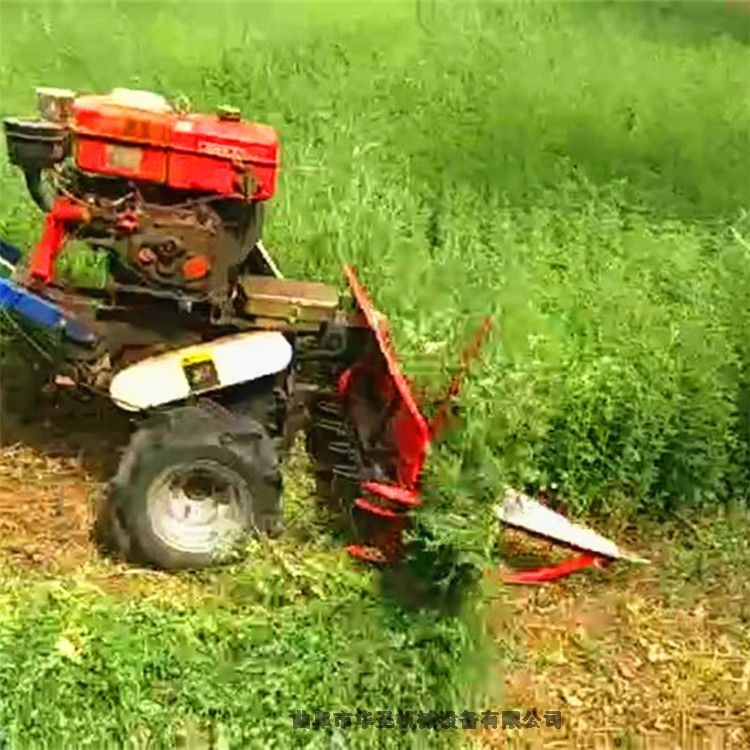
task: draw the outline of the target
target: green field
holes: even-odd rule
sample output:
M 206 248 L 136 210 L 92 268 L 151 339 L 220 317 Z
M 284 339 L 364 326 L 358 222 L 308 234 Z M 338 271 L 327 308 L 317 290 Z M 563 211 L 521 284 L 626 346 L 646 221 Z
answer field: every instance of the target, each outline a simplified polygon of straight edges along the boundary
M 551 487 L 568 511 L 629 519 L 747 503 L 750 482 L 750 181 L 749 14 L 723 3 L 362 2 L 129 3 L 109 2 L 0 3 L 0 106 L 3 115 L 32 113 L 35 85 L 102 91 L 125 85 L 188 98 L 196 111 L 230 103 L 279 130 L 284 154 L 279 191 L 268 211 L 265 239 L 287 274 L 339 282 L 342 262 L 356 264 L 378 307 L 389 315 L 407 371 L 430 391 L 440 389 L 463 341 L 488 313 L 496 330 L 462 395 L 463 424 L 436 455 L 427 485 L 437 501 L 426 517 L 436 535 L 482 557 L 487 508 L 504 486 Z M 213 720 L 238 747 L 286 746 L 312 738 L 322 747 L 436 746 L 424 733 L 364 732 L 347 746 L 321 733 L 292 733 L 288 713 L 295 708 L 469 707 L 469 680 L 460 657 L 472 658 L 473 621 L 409 614 L 378 596 L 372 576 L 359 576 L 321 541 L 306 556 L 293 546 L 257 552 L 239 573 L 197 582 L 198 599 L 152 595 L 136 602 L 90 591 L 74 579 L 35 577 L 33 587 L 8 570 L 0 598 L 0 727 L 21 747 L 107 747 L 150 729 L 163 747 L 186 720 Z M 27 247 L 38 235 L 40 218 L 15 171 L 0 158 L 0 237 Z M 80 642 L 80 661 L 45 649 L 69 629 Z M 440 742 L 458 742 L 458 734 L 440 733 Z

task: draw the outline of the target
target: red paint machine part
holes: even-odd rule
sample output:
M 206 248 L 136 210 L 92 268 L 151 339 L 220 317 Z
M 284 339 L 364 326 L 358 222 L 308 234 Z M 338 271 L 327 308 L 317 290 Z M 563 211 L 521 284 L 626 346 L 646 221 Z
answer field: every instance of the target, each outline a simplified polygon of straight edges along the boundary
M 53 280 L 55 262 L 65 243 L 68 235 L 77 226 L 88 221 L 90 217 L 88 210 L 79 203 L 63 197 L 58 197 L 53 204 L 51 209 L 45 218 L 43 235 L 33 252 L 29 266 L 30 276 L 45 283 L 49 283 Z
M 399 365 L 385 317 L 376 310 L 352 268 L 346 266 L 345 274 L 357 305 L 376 341 L 378 351 L 356 363 L 342 374 L 337 388 L 343 400 L 356 402 L 358 389 L 377 394 L 377 411 L 385 415 L 393 458 L 390 467 L 391 481 L 366 481 L 361 484 L 363 495 L 355 500 L 355 507 L 374 520 L 373 529 L 363 543 L 348 546 L 348 551 L 355 557 L 368 562 L 383 563 L 395 562 L 405 554 L 402 536 L 409 523 L 411 512 L 422 505 L 421 476 L 431 441 L 437 439 L 446 427 L 452 399 L 458 394 L 461 379 L 468 369 L 471 359 L 475 357 L 491 325 L 489 318 L 485 319 L 469 347 L 462 356 L 460 369 L 450 382 L 444 397 L 439 400 L 431 423 L 425 418 Z M 555 580 L 589 567 L 599 567 L 616 558 L 646 562 L 620 549 L 613 543 L 590 529 L 572 523 L 535 500 L 519 493 L 510 492 L 495 512 L 501 522 L 584 552 L 557 565 L 530 570 L 510 572 L 503 575 L 503 580 L 510 584 L 532 584 Z M 350 418 L 356 424 L 357 418 L 353 402 Z
M 175 189 L 206 191 L 222 195 L 233 195 L 254 200 L 269 200 L 275 193 L 279 163 L 279 142 L 275 130 L 267 125 L 242 121 L 220 114 L 216 116 L 201 114 L 181 115 L 152 97 L 145 104 L 135 98 L 139 92 L 116 92 L 110 94 L 77 96 L 73 102 L 71 127 L 76 137 L 75 160 L 79 168 L 91 173 L 124 177 L 163 184 Z M 245 183 L 251 188 L 245 192 Z

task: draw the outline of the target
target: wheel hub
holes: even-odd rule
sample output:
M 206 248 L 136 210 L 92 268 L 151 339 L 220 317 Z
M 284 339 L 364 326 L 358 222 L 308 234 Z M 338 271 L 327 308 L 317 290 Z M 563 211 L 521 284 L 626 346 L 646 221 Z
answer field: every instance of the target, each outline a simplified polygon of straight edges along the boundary
M 147 504 L 149 518 L 155 535 L 169 547 L 187 553 L 202 554 L 219 552 L 235 543 L 244 533 L 242 508 L 250 502 L 250 492 L 242 478 L 229 468 L 215 461 L 203 460 L 166 468 L 152 483 L 148 493 Z

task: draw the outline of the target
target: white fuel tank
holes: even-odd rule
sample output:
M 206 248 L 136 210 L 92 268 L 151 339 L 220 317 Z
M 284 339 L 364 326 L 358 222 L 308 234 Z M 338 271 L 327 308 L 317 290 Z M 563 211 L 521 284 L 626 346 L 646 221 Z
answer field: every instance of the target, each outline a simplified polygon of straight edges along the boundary
M 231 335 L 203 344 L 189 346 L 147 358 L 125 368 L 114 375 L 109 387 L 110 397 L 119 407 L 128 411 L 138 411 L 186 399 L 192 394 L 206 393 L 280 372 L 289 366 L 293 354 L 291 345 L 281 333 L 269 331 L 258 331 Z

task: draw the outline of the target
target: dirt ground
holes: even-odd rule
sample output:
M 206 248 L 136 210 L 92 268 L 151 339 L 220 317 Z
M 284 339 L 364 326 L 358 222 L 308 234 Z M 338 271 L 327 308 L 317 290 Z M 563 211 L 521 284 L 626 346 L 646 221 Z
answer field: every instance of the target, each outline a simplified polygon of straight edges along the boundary
M 128 431 L 127 423 L 118 415 L 93 402 L 83 403 L 70 399 L 40 398 L 31 416 L 23 419 L 4 408 L 0 428 L 0 554 L 6 562 L 32 565 L 43 570 L 64 570 L 98 559 L 98 553 L 91 539 L 91 528 L 94 516 L 93 510 L 104 481 L 116 465 L 120 448 L 126 443 Z
M 485 747 L 604 748 L 651 748 L 658 750 L 738 749 L 750 747 L 750 595 L 747 590 L 686 598 L 673 602 L 664 592 L 658 569 L 663 551 L 654 556 L 654 566 L 622 576 L 616 581 L 579 579 L 542 588 L 514 588 L 512 603 L 498 605 L 496 632 L 498 643 L 512 635 L 512 650 L 504 675 L 505 705 L 496 710 L 515 708 L 524 719 L 528 711 L 536 708 L 542 728 L 484 732 Z M 563 729 L 545 728 L 545 711 L 560 711 Z
M 674 750 L 750 748 L 750 593 L 746 572 L 716 570 L 714 575 L 695 575 L 674 562 L 674 541 L 650 537 L 640 541 L 638 551 L 649 556 L 654 564 L 638 568 L 623 566 L 577 575 L 563 582 L 537 587 L 516 587 L 494 602 L 489 615 L 501 660 L 505 700 L 495 711 L 519 710 L 522 721 L 535 709 L 542 727 L 483 731 L 473 735 L 484 748 L 648 748 Z M 0 469 L 0 564 L 30 568 L 39 573 L 81 575 L 110 591 L 131 595 L 153 584 L 153 574 L 136 576 L 102 557 L 90 538 L 94 505 L 127 437 L 127 424 L 114 413 L 63 399 L 57 406 L 40 401 L 36 418 L 26 425 L 4 416 Z M 560 711 L 563 728 L 545 728 L 545 711 Z
M 663 532 L 642 530 L 629 537 L 629 548 L 649 558 L 652 564 L 639 567 L 620 564 L 601 571 L 580 574 L 555 584 L 536 587 L 513 587 L 491 607 L 490 624 L 501 654 L 504 704 L 495 711 L 514 709 L 520 713 L 522 728 L 480 732 L 484 748 L 640 748 L 651 750 L 743 750 L 750 747 L 750 543 L 746 514 L 743 527 L 730 532 L 732 542 L 721 539 L 711 518 Z M 561 712 L 562 728 L 546 727 L 545 711 Z M 524 727 L 524 718 L 534 725 L 533 709 L 539 717 L 540 728 Z

